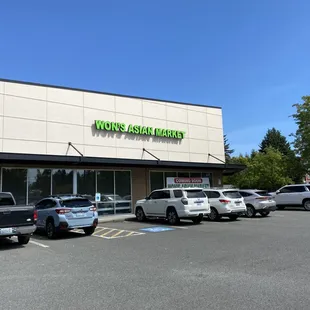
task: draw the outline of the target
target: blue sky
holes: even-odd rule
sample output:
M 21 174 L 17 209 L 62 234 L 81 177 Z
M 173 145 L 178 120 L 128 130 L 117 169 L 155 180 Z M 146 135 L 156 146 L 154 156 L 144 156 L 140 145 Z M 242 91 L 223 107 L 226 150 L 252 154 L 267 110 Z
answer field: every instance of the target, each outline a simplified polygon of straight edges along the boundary
M 140 0 L 108 0 L 24 1 L 6 1 L 1 4 L 0 21 L 1 46 L 0 51 L 0 77 L 21 80 L 141 96 L 219 106 L 223 107 L 224 129 L 232 148 L 238 153 L 249 152 L 259 144 L 268 128 L 275 127 L 287 136 L 296 129 L 290 116 L 294 111 L 292 104 L 301 101 L 301 96 L 310 94 L 310 42 L 309 38 L 310 22 L 309 16 L 310 2 L 306 0 L 264 0 L 258 1 L 232 0 L 165 0 L 150 1 Z

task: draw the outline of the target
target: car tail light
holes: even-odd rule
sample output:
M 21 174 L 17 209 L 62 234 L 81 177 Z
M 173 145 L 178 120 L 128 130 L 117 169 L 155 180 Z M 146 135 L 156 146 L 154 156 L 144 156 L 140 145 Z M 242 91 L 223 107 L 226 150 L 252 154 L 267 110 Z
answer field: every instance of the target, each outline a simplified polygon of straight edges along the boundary
M 90 207 L 90 209 L 89 210 L 94 212 L 98 209 L 95 207 Z
M 57 209 L 55 210 L 57 214 L 65 214 L 71 212 L 71 209 Z
M 221 199 L 219 200 L 221 203 L 228 204 L 232 201 L 229 200 Z
M 182 198 L 181 201 L 184 205 L 188 205 L 188 200 L 186 198 Z
M 38 211 L 36 210 L 34 210 L 34 221 L 37 221 L 38 217 Z
M 268 197 L 257 197 L 254 199 L 261 200 L 267 200 L 270 198 Z

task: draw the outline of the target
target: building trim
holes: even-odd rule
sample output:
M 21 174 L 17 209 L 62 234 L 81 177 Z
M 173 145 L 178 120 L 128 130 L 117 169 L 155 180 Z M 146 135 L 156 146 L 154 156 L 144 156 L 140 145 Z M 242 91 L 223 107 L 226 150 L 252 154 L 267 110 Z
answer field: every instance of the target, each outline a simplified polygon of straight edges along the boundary
M 120 94 L 114 93 L 104 92 L 92 90 L 88 90 L 79 88 L 74 88 L 70 87 L 45 84 L 40 83 L 30 82 L 0 78 L 0 82 L 10 83 L 14 83 L 32 86 L 46 87 L 60 89 L 73 91 L 77 91 L 91 93 L 106 95 L 122 97 L 136 99 L 152 101 L 163 102 L 192 106 L 205 107 L 218 109 L 222 110 L 222 108 L 218 106 L 213 106 L 200 104 L 196 104 L 184 102 L 174 101 L 169 100 L 159 99 L 129 95 Z
M 25 154 L 21 153 L 2 153 L 0 155 L 0 164 L 30 164 L 40 165 L 41 164 L 61 165 L 92 166 L 96 166 L 100 165 L 111 166 L 134 167 L 161 168 L 185 168 L 202 169 L 223 170 L 225 174 L 232 174 L 244 170 L 246 166 L 237 164 L 211 163 L 188 162 L 170 161 L 159 161 L 153 160 L 131 159 L 110 158 L 90 157 L 85 156 L 81 157 L 77 156 L 55 155 Z

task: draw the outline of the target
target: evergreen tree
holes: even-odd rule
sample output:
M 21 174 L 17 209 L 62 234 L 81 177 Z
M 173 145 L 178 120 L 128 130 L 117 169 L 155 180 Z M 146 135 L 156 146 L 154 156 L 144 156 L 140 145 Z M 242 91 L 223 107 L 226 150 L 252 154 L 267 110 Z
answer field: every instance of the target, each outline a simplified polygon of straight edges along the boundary
M 234 150 L 230 148 L 230 143 L 229 145 L 228 140 L 226 134 L 224 136 L 224 146 L 225 156 L 225 160 L 227 163 L 230 162 L 231 158 L 231 156 L 234 152 Z
M 265 152 L 266 148 L 271 147 L 278 151 L 282 154 L 284 155 L 288 155 L 292 152 L 290 146 L 290 145 L 285 136 L 282 135 L 280 131 L 274 128 L 270 129 L 269 128 L 261 143 L 259 146 L 259 151 L 261 152 Z

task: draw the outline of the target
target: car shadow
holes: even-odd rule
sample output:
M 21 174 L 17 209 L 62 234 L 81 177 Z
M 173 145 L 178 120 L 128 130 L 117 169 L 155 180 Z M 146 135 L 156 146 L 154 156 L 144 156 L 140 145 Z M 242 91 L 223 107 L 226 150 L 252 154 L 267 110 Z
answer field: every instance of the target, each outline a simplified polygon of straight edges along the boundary
M 303 212 L 308 212 L 310 211 L 306 211 L 303 207 L 286 207 L 282 210 L 278 209 L 275 211 L 289 211 L 287 212 L 292 211 L 296 211 L 300 212 L 305 211 Z
M 194 224 L 192 221 L 188 220 L 183 220 L 181 219 L 179 223 L 177 225 L 173 225 L 169 224 L 167 220 L 160 218 L 154 218 L 148 219 L 143 222 L 139 222 L 136 218 L 128 218 L 130 219 L 126 219 L 125 222 L 129 222 L 154 225 L 158 225 L 173 226 L 187 227 L 185 226 L 195 226 L 198 224 Z M 199 223 L 202 224 L 203 222 Z
M 63 232 L 58 235 L 53 239 L 48 239 L 44 231 L 36 231 L 32 236 L 33 239 L 40 240 L 47 240 L 54 241 L 66 239 L 75 239 L 82 238 L 86 236 L 82 230 L 80 231 L 82 232 L 74 232 L 70 231 L 68 232 Z
M 21 248 L 25 247 L 23 246 L 25 245 L 21 245 L 16 241 L 9 238 L 0 238 L 0 251 L 13 250 Z

